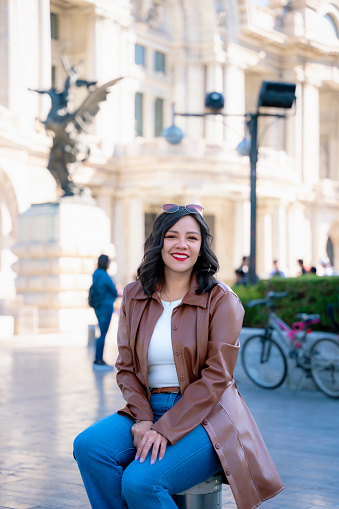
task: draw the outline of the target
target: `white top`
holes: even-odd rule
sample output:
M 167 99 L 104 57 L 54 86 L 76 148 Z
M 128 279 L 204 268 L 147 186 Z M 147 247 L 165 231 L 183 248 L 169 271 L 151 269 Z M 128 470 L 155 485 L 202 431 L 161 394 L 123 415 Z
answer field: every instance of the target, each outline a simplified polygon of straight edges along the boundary
M 174 359 L 171 338 L 171 319 L 173 309 L 181 303 L 182 299 L 170 303 L 162 300 L 162 302 L 164 309 L 156 325 L 152 335 L 148 351 L 148 383 L 150 388 L 179 386 L 179 384 Z

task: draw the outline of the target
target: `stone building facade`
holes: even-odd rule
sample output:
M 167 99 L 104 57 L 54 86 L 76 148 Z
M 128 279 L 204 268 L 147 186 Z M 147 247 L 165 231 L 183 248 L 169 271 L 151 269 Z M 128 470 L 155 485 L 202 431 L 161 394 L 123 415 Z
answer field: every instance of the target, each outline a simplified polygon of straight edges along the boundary
M 117 268 L 116 280 L 124 284 L 132 280 L 142 255 L 145 236 L 162 203 L 201 203 L 214 236 L 214 247 L 221 265 L 219 279 L 234 282 L 234 270 L 249 251 L 250 238 L 249 159 L 235 150 L 245 134 L 244 114 L 255 111 L 262 80 L 296 82 L 296 108 L 290 111 L 286 120 L 259 119 L 259 159 L 257 167 L 257 274 L 263 278 L 271 271 L 273 258 L 279 259 L 281 267 L 292 276 L 297 274 L 296 259 L 303 258 L 308 265 L 316 265 L 325 255 L 339 268 L 339 0 L 271 0 L 266 6 L 245 0 L 0 0 L 0 300 L 12 299 L 21 292 L 15 285 L 15 245 L 18 241 L 18 218 L 33 204 L 53 202 L 61 192 L 46 168 L 51 142 L 39 119 L 44 120 L 50 107 L 49 98 L 33 93 L 29 89 L 61 88 L 66 77 L 59 51 L 64 51 L 72 65 L 83 61 L 82 77 L 104 83 L 121 75 L 125 78 L 114 87 L 104 103 L 89 134 L 91 145 L 91 159 L 74 171 L 73 180 L 88 186 L 109 220 L 109 241 L 115 245 Z M 174 147 L 161 136 L 162 129 L 172 124 L 172 103 L 176 112 L 203 113 L 205 94 L 212 91 L 223 92 L 225 99 L 224 116 L 176 117 L 175 122 L 185 133 L 183 141 Z M 81 91 L 73 101 L 81 100 Z

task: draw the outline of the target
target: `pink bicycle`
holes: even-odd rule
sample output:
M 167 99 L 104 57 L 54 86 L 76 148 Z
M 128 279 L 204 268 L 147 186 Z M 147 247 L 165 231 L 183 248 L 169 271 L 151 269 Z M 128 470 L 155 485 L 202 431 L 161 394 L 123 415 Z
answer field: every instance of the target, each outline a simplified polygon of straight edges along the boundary
M 304 313 L 297 315 L 298 320 L 290 328 L 274 311 L 274 300 L 287 296 L 287 292 L 279 293 L 269 292 L 265 299 L 253 300 L 248 303 L 247 307 L 262 305 L 268 306 L 270 310 L 267 324 L 263 332 L 249 337 L 245 342 L 241 350 L 242 364 L 247 375 L 254 383 L 263 388 L 274 389 L 280 386 L 286 378 L 288 373 L 288 357 L 295 360 L 295 366 L 305 371 L 308 376 L 312 376 L 317 387 L 328 396 L 334 398 L 339 398 L 339 342 L 329 337 L 324 337 L 315 341 L 312 345 L 306 344 L 308 335 L 312 330 L 311 325 L 320 322 L 320 314 L 308 315 Z

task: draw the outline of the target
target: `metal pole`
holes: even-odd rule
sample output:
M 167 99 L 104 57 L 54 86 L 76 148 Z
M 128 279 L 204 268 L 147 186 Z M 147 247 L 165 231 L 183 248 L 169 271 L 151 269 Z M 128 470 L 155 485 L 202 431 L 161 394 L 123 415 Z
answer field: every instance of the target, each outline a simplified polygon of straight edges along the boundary
M 173 124 L 170 128 L 166 129 L 164 136 L 168 142 L 175 144 L 179 143 L 183 136 L 182 130 L 174 126 L 174 120 L 175 116 L 192 117 L 204 117 L 208 115 L 215 115 L 219 114 L 224 117 L 231 116 L 244 116 L 248 119 L 248 123 L 251 137 L 250 155 L 250 206 L 251 210 L 250 225 L 250 250 L 249 271 L 248 276 L 250 285 L 257 283 L 256 268 L 256 185 L 256 168 L 258 157 L 257 136 L 258 138 L 258 117 L 263 116 L 279 118 L 286 118 L 286 115 L 273 114 L 269 113 L 259 113 L 259 105 L 256 113 L 236 114 L 223 114 L 219 112 L 194 114 L 190 113 L 175 113 L 174 104 L 172 106 Z M 173 136 L 173 132 L 169 133 L 169 131 L 174 129 L 176 131 Z
M 254 285 L 257 281 L 256 272 L 256 168 L 258 157 L 257 139 L 258 123 L 258 119 L 259 113 L 251 114 L 250 125 L 251 142 L 250 151 L 250 205 L 251 209 L 250 228 L 250 249 L 249 272 L 249 283 Z

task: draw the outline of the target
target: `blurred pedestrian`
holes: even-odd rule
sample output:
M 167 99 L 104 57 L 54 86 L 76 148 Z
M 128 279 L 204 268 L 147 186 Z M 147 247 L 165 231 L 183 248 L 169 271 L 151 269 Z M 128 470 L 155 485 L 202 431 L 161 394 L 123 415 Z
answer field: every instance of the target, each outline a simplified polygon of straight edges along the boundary
M 125 287 L 119 323 L 118 340 L 117 381 L 127 404 L 120 411 L 97 422 L 81 433 L 74 441 L 74 453 L 93 509 L 172 509 L 176 506 L 171 496 L 204 481 L 222 469 L 228 478 L 239 508 L 251 508 L 274 496 L 284 488 L 252 417 L 239 394 L 233 379 L 233 373 L 240 345 L 238 337 L 241 330 L 244 313 L 240 300 L 229 287 L 214 278 L 219 266 L 218 261 L 211 248 L 211 236 L 200 205 L 185 205 L 166 204 L 162 206 L 163 213 L 158 216 L 145 243 L 143 259 L 138 269 L 138 280 Z
M 336 275 L 333 267 L 330 262 L 329 258 L 327 257 L 323 258 L 325 259 L 320 260 L 320 264 L 323 270 L 323 276 L 331 276 Z
M 238 281 L 238 284 L 246 285 L 248 281 L 249 261 L 249 257 L 247 256 L 243 256 L 242 259 L 240 266 L 236 269 L 235 268 L 236 282 Z
M 242 261 L 239 267 L 237 268 L 244 272 L 245 276 L 246 276 L 249 270 L 249 257 L 247 256 L 243 256 L 242 259 Z
M 269 277 L 269 278 L 276 277 L 280 277 L 284 278 L 286 277 L 284 272 L 279 268 L 279 262 L 276 258 L 274 261 L 273 259 L 273 270 L 270 272 Z
M 297 262 L 299 266 L 300 270 L 299 275 L 305 275 L 307 272 L 307 270 L 305 266 L 304 267 L 304 263 L 303 259 L 298 259 Z
M 315 275 L 317 275 L 317 268 L 315 266 L 311 266 L 309 273 Z
M 244 273 L 242 269 L 239 268 L 235 270 L 235 286 L 246 286 L 247 282 L 247 278 L 245 273 Z
M 106 337 L 110 324 L 113 312 L 114 303 L 118 295 L 118 293 L 112 279 L 107 272 L 110 265 L 110 260 L 108 256 L 103 254 L 98 257 L 98 266 L 92 277 L 94 287 L 98 297 L 99 305 L 94 308 L 95 313 L 98 320 L 100 335 L 96 341 L 95 358 L 93 364 L 93 369 L 108 370 L 114 369 L 103 360 L 103 355 Z

